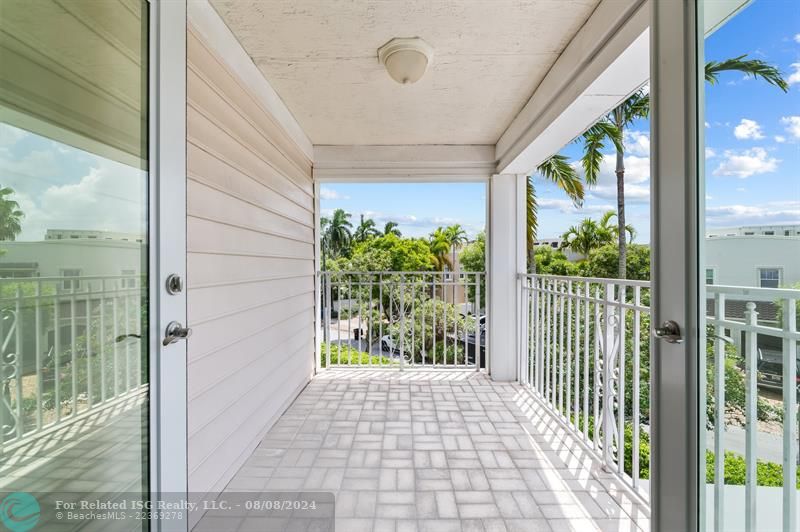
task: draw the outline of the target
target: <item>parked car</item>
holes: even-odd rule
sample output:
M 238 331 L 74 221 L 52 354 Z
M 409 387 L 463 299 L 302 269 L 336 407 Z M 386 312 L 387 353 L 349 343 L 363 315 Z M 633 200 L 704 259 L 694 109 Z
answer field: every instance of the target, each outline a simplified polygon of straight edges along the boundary
M 466 338 L 467 348 L 467 364 L 475 364 L 476 349 L 479 353 L 479 358 L 480 368 L 486 368 L 485 351 L 485 329 L 482 325 L 479 329 L 480 333 L 469 333 Z M 479 337 L 479 341 L 475 339 Z
M 385 352 L 389 352 L 394 355 L 400 355 L 400 347 L 397 341 L 388 334 L 381 337 L 381 350 Z
M 780 391 L 783 389 L 783 365 L 782 360 L 778 360 L 774 357 L 760 355 L 757 365 L 757 385 L 760 387 Z M 797 372 L 795 376 L 795 385 L 800 393 L 800 362 L 799 360 Z

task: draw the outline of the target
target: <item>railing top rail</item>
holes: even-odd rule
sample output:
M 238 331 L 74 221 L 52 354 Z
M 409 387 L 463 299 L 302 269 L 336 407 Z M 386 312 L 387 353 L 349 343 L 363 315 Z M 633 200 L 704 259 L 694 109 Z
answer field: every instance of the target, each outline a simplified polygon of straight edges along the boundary
M 117 275 L 97 275 L 65 276 L 48 276 L 26 277 L 14 277 L 0 278 L 0 283 L 38 282 L 60 282 L 66 280 L 109 280 L 132 279 L 138 279 L 146 276 L 143 274 Z
M 602 284 L 613 284 L 629 286 L 650 287 L 650 281 L 605 278 L 569 276 L 545 274 L 538 274 L 520 273 L 517 278 L 524 279 L 532 279 L 536 278 L 558 280 L 577 282 L 588 282 Z
M 457 275 L 484 275 L 486 272 L 460 271 L 449 271 L 445 272 L 441 271 L 341 271 L 323 270 L 317 272 L 317 275 L 333 274 L 352 275 L 373 275 L 377 274 L 388 275 Z
M 800 289 L 776 288 L 746 287 L 721 285 L 706 285 L 706 291 L 711 294 L 719 294 L 747 296 L 753 298 L 758 298 L 761 300 L 773 301 L 777 299 L 800 299 Z

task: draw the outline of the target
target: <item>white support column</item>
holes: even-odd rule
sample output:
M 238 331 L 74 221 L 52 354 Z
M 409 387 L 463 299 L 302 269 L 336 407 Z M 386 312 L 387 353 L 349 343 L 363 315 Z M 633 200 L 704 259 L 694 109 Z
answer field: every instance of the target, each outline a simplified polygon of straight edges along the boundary
M 491 176 L 489 189 L 488 290 L 488 351 L 490 359 L 490 372 L 493 379 L 500 381 L 513 381 L 517 379 L 517 364 L 519 333 L 519 291 L 517 274 L 526 272 L 526 221 L 525 202 L 526 184 L 524 175 L 502 174 Z

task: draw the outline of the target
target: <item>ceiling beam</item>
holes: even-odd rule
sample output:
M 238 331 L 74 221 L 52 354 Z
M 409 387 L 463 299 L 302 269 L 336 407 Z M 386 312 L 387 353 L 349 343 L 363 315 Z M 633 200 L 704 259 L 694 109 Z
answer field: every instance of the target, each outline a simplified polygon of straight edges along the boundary
M 350 146 L 328 145 L 314 145 L 315 158 L 313 172 L 315 181 L 360 182 L 447 182 L 484 181 L 494 173 L 496 165 L 494 157 L 495 147 L 491 145 L 358 145 Z
M 575 36 L 534 92 L 528 102 L 503 133 L 496 145 L 497 173 L 530 173 L 544 160 L 584 131 L 595 121 L 647 81 L 649 74 L 649 44 L 648 39 L 649 5 L 647 0 L 604 0 Z

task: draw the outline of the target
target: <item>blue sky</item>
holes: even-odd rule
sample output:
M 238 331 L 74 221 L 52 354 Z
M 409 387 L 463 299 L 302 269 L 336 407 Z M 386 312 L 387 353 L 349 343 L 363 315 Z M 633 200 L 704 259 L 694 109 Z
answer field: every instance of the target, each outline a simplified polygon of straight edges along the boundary
M 718 85 L 706 85 L 706 222 L 709 227 L 782 223 L 800 223 L 800 8 L 795 0 L 757 0 L 706 39 L 706 60 L 721 60 L 745 54 L 752 58 L 759 58 L 778 66 L 792 85 L 788 95 L 760 80 L 746 79 L 738 73 L 723 74 Z M 404 185 L 374 184 L 330 184 L 323 187 L 323 214 L 340 207 L 354 214 L 355 223 L 360 213 L 375 217 L 381 224 L 388 219 L 398 221 L 402 230 L 409 235 L 425 235 L 439 225 L 462 223 L 472 235 L 485 225 L 485 193 L 483 185 L 469 184 Z M 557 236 L 585 217 L 598 218 L 604 211 L 616 208 L 616 192 L 612 153 L 609 149 L 597 187 L 588 190 L 583 207 L 577 210 L 558 187 L 536 179 L 540 209 L 540 237 Z M 626 216 L 637 231 L 636 242 L 648 242 L 650 217 L 649 140 L 649 122 L 641 119 L 630 127 L 626 136 Z M 560 152 L 575 160 L 581 155 L 579 144 L 570 144 Z

